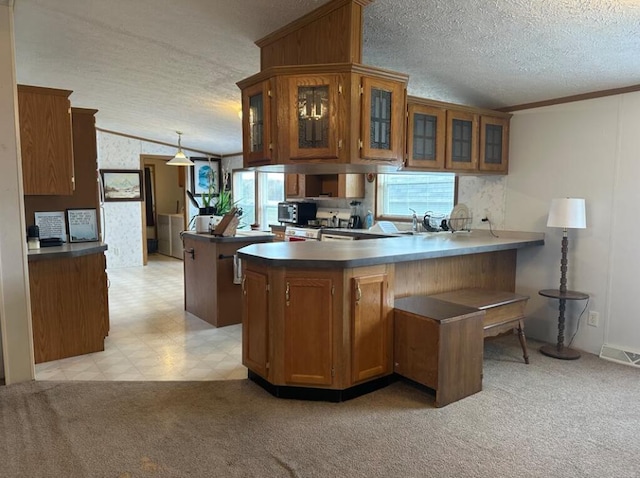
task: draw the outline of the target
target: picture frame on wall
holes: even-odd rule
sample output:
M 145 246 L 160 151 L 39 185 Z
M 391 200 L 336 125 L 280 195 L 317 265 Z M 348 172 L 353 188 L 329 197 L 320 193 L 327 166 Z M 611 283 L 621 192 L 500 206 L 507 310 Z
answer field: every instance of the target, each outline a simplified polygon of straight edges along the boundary
M 79 208 L 74 208 L 70 209 L 67 209 L 67 218 L 69 237 L 69 243 L 82 242 L 90 242 L 99 240 L 98 234 L 96 209 L 94 208 L 83 209 Z
M 143 194 L 142 170 L 100 169 L 100 173 L 102 181 L 104 202 L 117 201 L 143 201 Z
M 213 196 L 219 196 L 219 191 L 221 178 L 220 169 L 220 159 L 197 158 L 191 157 L 191 159 L 194 165 L 191 169 L 191 191 L 194 196 L 200 197 L 204 194 L 209 194 L 209 187 L 212 181 L 213 187 Z

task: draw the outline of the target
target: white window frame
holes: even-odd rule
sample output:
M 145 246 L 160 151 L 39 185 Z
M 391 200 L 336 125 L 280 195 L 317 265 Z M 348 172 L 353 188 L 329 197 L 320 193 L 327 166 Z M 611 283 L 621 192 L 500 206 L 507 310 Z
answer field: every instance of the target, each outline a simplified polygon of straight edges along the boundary
M 458 185 L 458 177 L 453 173 L 442 173 L 436 172 L 426 173 L 420 173 L 412 172 L 409 173 L 378 174 L 376 181 L 376 198 L 375 205 L 376 219 L 388 220 L 402 222 L 410 222 L 412 219 L 412 212 L 409 208 L 415 209 L 419 220 L 421 220 L 426 212 L 432 211 L 438 214 L 443 214 L 448 216 L 451 210 L 444 211 L 433 211 L 433 209 L 421 210 L 417 204 L 413 206 L 407 205 L 406 214 L 392 214 L 385 211 L 386 197 L 386 180 L 388 176 L 405 176 L 415 181 L 417 175 L 427 175 L 427 176 L 448 174 L 452 178 L 454 187 L 451 208 L 457 203 Z

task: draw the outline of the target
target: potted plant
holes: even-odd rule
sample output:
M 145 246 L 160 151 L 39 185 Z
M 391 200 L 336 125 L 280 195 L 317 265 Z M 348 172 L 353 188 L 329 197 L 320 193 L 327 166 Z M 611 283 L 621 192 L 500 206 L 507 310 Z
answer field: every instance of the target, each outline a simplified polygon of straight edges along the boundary
M 228 182 L 229 175 L 224 171 L 222 177 L 223 179 L 217 201 L 214 207 L 214 215 L 223 216 L 231 211 L 236 205 L 238 201 L 233 202 L 230 188 Z M 239 209 L 236 215 L 240 216 L 243 212 Z

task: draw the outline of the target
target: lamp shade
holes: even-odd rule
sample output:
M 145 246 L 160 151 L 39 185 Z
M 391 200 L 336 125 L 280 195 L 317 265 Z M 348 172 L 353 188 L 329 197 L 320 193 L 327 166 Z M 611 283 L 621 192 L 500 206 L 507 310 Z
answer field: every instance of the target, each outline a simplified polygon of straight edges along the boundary
M 178 135 L 178 151 L 174 157 L 165 164 L 175 166 L 192 166 L 195 164 L 183 153 L 181 146 L 181 138 L 182 132 L 176 132 Z
M 552 200 L 547 223 L 547 227 L 570 228 L 578 228 L 582 229 L 586 228 L 585 199 L 581 198 L 556 198 Z

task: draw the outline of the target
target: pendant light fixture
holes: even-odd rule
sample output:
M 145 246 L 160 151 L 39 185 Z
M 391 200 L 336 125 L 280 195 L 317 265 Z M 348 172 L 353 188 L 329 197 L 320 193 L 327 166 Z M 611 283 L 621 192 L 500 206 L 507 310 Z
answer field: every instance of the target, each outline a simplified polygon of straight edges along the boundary
M 176 131 L 178 135 L 178 151 L 173 158 L 166 163 L 167 165 L 178 166 L 192 166 L 195 164 L 183 153 L 181 146 L 181 138 L 182 132 Z

